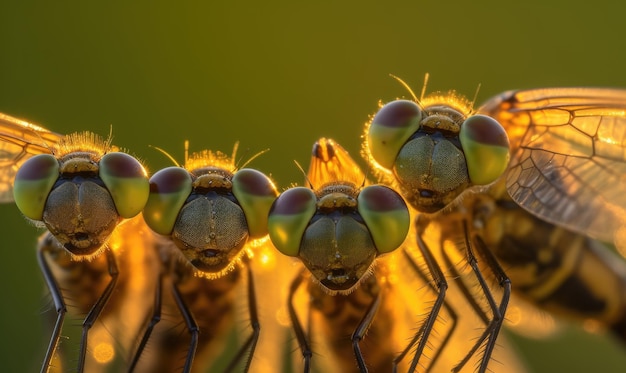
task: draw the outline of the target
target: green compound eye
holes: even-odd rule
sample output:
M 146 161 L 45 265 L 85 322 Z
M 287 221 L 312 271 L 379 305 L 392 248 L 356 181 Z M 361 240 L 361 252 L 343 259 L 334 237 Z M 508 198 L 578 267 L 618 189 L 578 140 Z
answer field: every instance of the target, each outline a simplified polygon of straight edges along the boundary
M 185 169 L 178 167 L 169 167 L 156 172 L 150 179 L 150 191 L 148 200 L 143 211 L 143 216 L 146 223 L 153 231 L 163 235 L 170 235 L 173 229 L 180 210 L 192 191 L 192 180 L 190 174 Z
M 108 153 L 102 157 L 99 163 L 99 175 L 110 193 L 114 202 L 119 215 L 124 218 L 129 218 L 133 217 L 142 211 L 147 201 L 149 193 L 149 183 L 146 172 L 142 165 L 133 157 L 125 153 L 117 152 Z
M 27 217 L 34 220 L 42 220 L 44 210 L 46 201 L 51 190 L 59 176 L 59 165 L 58 161 L 54 156 L 47 154 L 40 154 L 29 159 L 21 166 L 16 175 L 14 183 L 13 193 L 14 199 L 19 210 Z
M 271 208 L 268 219 L 268 228 L 270 238 L 276 248 L 285 255 L 292 256 L 298 256 L 302 239 L 305 231 L 311 219 L 315 215 L 317 198 L 311 189 L 303 187 L 294 187 L 283 192 L 274 202 Z
M 232 191 L 244 212 L 248 226 L 250 237 L 255 238 L 265 236 L 268 232 L 268 215 L 271 207 L 278 194 L 274 185 L 268 177 L 259 171 L 252 169 L 241 169 L 233 175 L 232 184 Z
M 509 141 L 505 129 L 494 119 L 484 115 L 475 115 L 466 119 L 461 128 L 459 137 L 465 156 L 467 163 L 467 167 L 471 182 L 476 185 L 486 185 L 498 179 L 507 168 L 509 160 Z
M 367 186 L 362 190 L 357 198 L 358 204 L 358 211 L 366 223 L 379 254 L 387 253 L 395 250 L 403 243 L 408 233 L 410 225 L 410 215 L 406 204 L 400 195 L 390 188 L 381 185 Z
M 419 129 L 422 116 L 421 110 L 415 102 L 406 100 L 397 100 L 384 105 L 377 113 L 372 120 L 367 136 L 370 152 L 373 158 L 383 167 L 387 169 L 392 169 L 397 155 L 403 145 L 410 137 L 414 133 Z

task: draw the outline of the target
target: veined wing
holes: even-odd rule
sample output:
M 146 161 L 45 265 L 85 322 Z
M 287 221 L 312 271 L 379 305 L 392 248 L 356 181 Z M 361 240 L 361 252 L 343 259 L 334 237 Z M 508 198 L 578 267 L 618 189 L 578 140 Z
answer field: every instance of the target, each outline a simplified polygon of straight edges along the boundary
M 359 167 L 344 148 L 332 139 L 320 138 L 313 147 L 311 159 L 307 175 L 308 181 L 312 183 L 314 188 L 318 188 L 325 184 L 339 180 L 351 182 L 356 185 L 362 185 L 365 180 L 365 176 Z
M 36 154 L 49 153 L 52 146 L 60 141 L 63 137 L 63 135 L 55 133 L 34 124 L 0 113 L 0 203 L 9 202 L 13 200 L 13 182 L 16 172 L 25 161 Z
M 626 118 L 626 90 L 591 88 L 553 88 L 506 92 L 490 100 L 477 111 L 496 118 L 505 127 L 511 143 L 512 158 L 506 177 L 507 190 L 516 202 L 542 219 L 589 235 L 597 239 L 623 246 L 623 240 L 614 236 L 626 220 Z
M 47 228 L 49 232 L 40 243 L 37 252 L 38 261 L 54 302 L 57 316 L 41 370 L 44 372 L 54 368 L 52 359 L 58 346 L 68 305 L 77 309 L 84 318 L 79 348 L 77 371 L 82 372 L 90 356 L 87 352 L 93 336 L 89 332 L 107 307 L 109 299 L 120 291 L 117 282 L 125 276 L 119 276 L 116 260 L 116 228 L 124 222 L 134 218 L 141 212 L 149 193 L 149 185 L 146 170 L 138 160 L 110 144 L 110 136 L 106 140 L 91 132 L 80 132 L 63 136 L 27 122 L 0 113 L 0 202 L 15 201 L 21 212 L 35 224 Z M 94 296 L 93 289 L 105 289 Z M 130 243 L 133 237 L 127 236 L 122 239 Z M 140 229 L 131 232 L 138 238 Z M 97 276 L 82 276 L 81 273 L 92 274 Z M 97 334 L 98 326 L 92 330 Z M 138 251 L 142 247 L 132 247 Z
M 462 274 L 452 273 L 446 300 L 455 305 L 464 298 L 486 326 L 480 336 L 454 369 L 467 369 L 480 350 L 480 372 L 492 369 L 490 359 L 506 309 L 511 287 L 549 310 L 569 313 L 579 318 L 594 318 L 620 332 L 622 274 L 623 270 L 604 257 L 602 249 L 597 250 L 591 236 L 619 242 L 626 229 L 620 228 L 624 204 L 619 192 L 623 187 L 623 124 L 626 92 L 597 89 L 549 89 L 506 93 L 491 100 L 476 113 L 471 103 L 452 92 L 407 100 L 396 100 L 382 106 L 366 127 L 364 154 L 395 178 L 406 199 L 421 213 L 416 223 L 419 253 L 427 259 L 433 257 L 427 248 L 443 247 L 442 243 L 449 243 L 460 258 L 446 261 L 436 255 L 426 263 L 444 264 L 452 270 L 462 263 L 472 268 L 467 286 L 463 286 Z M 442 229 L 440 240 L 424 240 L 424 233 L 432 224 Z M 613 308 L 599 306 L 592 311 L 583 293 L 590 294 L 593 299 L 604 299 L 599 304 L 618 304 Z M 462 298 L 451 296 L 455 284 L 462 286 Z M 596 287 L 598 276 L 603 276 L 602 285 Z M 574 299 L 558 294 L 578 294 Z M 494 286 L 488 284 L 491 276 L 495 277 Z M 510 163 L 511 147 L 514 159 Z M 509 193 L 518 201 L 510 200 Z

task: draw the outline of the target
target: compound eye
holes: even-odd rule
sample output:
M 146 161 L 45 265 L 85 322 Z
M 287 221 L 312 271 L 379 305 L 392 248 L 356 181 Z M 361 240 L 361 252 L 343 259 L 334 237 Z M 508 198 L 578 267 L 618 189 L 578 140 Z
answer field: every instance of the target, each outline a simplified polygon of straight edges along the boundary
M 119 215 L 124 218 L 130 218 L 141 212 L 144 207 L 149 195 L 149 185 L 147 173 L 138 160 L 128 154 L 120 152 L 112 152 L 104 155 L 99 162 L 99 175 L 110 193 L 114 202 Z
M 489 116 L 481 115 L 473 115 L 465 120 L 461 127 L 459 137 L 466 159 L 468 172 L 472 183 L 476 185 L 485 185 L 494 181 L 500 177 L 507 168 L 509 160 L 509 141 L 505 130 L 499 122 Z
M 149 197 L 143 211 L 143 216 L 146 223 L 153 231 L 163 235 L 170 235 L 176 222 L 179 212 L 192 191 L 192 179 L 189 173 L 185 169 L 178 167 L 168 167 L 157 172 L 150 178 Z
M 53 156 L 49 154 L 40 154 L 33 157 L 24 162 L 16 174 L 13 189 L 13 195 L 17 206 L 24 216 L 34 220 L 42 220 L 44 210 L 46 201 L 51 190 L 58 178 L 60 166 L 58 160 Z
M 268 219 L 268 228 L 270 238 L 276 248 L 282 253 L 289 256 L 298 256 L 302 239 L 309 223 L 316 211 L 316 205 L 317 199 L 314 193 L 311 189 L 303 187 L 294 187 L 283 192 L 274 202 L 271 208 Z
M 406 204 L 400 195 L 390 188 L 380 185 L 367 186 L 362 190 L 357 198 L 359 212 L 369 230 L 375 245 L 379 254 L 387 253 L 395 250 L 403 243 L 408 233 L 410 222 L 410 215 Z
M 410 137 L 414 133 L 419 129 L 422 116 L 422 111 L 415 102 L 406 100 L 397 100 L 384 105 L 373 118 L 367 134 L 367 140 L 370 153 L 376 162 L 386 169 L 392 169 L 397 155 L 402 147 Z
M 232 191 L 243 211 L 246 217 L 250 237 L 257 238 L 264 236 L 268 233 L 268 215 L 271 207 L 278 194 L 274 185 L 270 179 L 264 174 L 254 169 L 241 169 L 232 177 Z

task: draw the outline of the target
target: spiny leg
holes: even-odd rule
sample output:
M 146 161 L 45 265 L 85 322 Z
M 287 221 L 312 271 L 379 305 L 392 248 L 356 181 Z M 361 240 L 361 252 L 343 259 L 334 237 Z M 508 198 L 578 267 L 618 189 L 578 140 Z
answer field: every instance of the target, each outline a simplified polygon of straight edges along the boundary
M 452 278 L 457 279 L 456 283 L 463 296 L 467 301 L 472 308 L 481 319 L 485 325 L 485 326 L 489 324 L 490 320 L 485 312 L 480 306 L 464 281 L 461 280 L 462 277 L 460 273 L 456 268 L 455 264 L 452 261 L 448 253 L 444 250 L 442 245 L 441 255 L 447 266 Z
M 50 268 L 44 256 L 45 247 L 40 247 L 37 251 L 37 257 L 38 263 L 50 292 L 55 308 L 57 315 L 53 331 L 46 352 L 45 357 L 40 370 L 41 373 L 46 373 L 49 371 L 52 358 L 54 355 L 57 348 L 67 309 L 61 290 L 58 283 L 54 277 Z
M 246 351 L 249 351 L 245 367 L 243 371 L 246 372 L 249 370 L 259 337 L 260 331 L 260 325 L 258 315 L 255 290 L 252 271 L 249 265 L 247 265 L 248 291 L 248 304 L 249 314 L 252 331 L 252 333 L 241 347 L 235 357 L 231 361 L 225 371 L 226 372 L 233 372 L 238 362 Z
M 488 249 L 480 237 L 474 237 L 477 249 L 489 268 L 496 277 L 498 284 L 503 290 L 502 298 L 498 306 L 478 266 L 476 258 L 472 250 L 467 223 L 468 222 L 464 221 L 463 228 L 464 230 L 467 259 L 475 275 L 493 313 L 493 318 L 483 333 L 476 342 L 472 348 L 461 361 L 453 368 L 453 372 L 459 372 L 480 347 L 487 338 L 487 341 L 479 367 L 478 372 L 483 373 L 486 371 L 500 330 L 504 319 L 504 315 L 509 302 L 511 287 L 510 280 L 505 273 L 493 255 Z
M 288 300 L 288 311 L 292 326 L 302 353 L 304 361 L 304 367 L 303 372 L 308 373 L 310 370 L 310 361 L 312 356 L 312 352 L 306 335 L 300 322 L 293 304 L 295 294 L 297 290 L 303 282 L 305 270 L 303 269 L 293 280 L 290 286 Z
M 446 334 L 431 360 L 430 365 L 425 371 L 429 371 L 431 367 L 435 366 L 436 363 L 449 342 L 457 326 L 458 316 L 455 310 L 454 310 L 444 298 L 443 306 L 449 314 L 452 321 L 452 325 Z M 419 277 L 433 292 L 437 293 L 437 290 L 428 277 L 418 265 L 410 254 L 404 249 L 403 253 L 411 267 Z M 419 331 L 416 334 L 409 345 L 402 351 L 402 353 L 395 358 L 393 364 L 393 373 L 397 372 L 397 367 L 403 359 L 410 351 L 412 347 L 416 342 L 418 337 L 423 331 L 425 324 L 422 324 Z
M 417 234 L 416 241 L 422 255 L 435 285 L 438 289 L 438 293 L 437 298 L 424 323 L 416 333 L 407 348 L 410 348 L 419 340 L 413 359 L 409 368 L 409 372 L 415 372 L 420 358 L 422 354 L 441 308 L 445 301 L 446 292 L 449 287 L 441 269 L 428 246 L 423 240 L 422 236 L 429 222 L 420 215 L 416 220 Z

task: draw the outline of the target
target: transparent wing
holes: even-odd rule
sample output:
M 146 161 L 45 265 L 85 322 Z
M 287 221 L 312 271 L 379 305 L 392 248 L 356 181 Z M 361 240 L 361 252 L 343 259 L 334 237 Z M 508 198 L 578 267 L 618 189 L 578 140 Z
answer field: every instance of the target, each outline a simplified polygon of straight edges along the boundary
M 579 231 L 606 242 L 613 242 L 617 231 L 626 221 L 626 124 L 626 90 L 591 88 L 555 88 L 506 92 L 488 101 L 478 112 L 487 114 L 498 120 L 506 129 L 511 141 L 512 157 L 506 177 L 507 188 L 512 198 L 520 205 L 539 217 L 572 230 Z
M 325 184 L 341 180 L 351 182 L 358 186 L 363 184 L 365 180 L 365 176 L 358 165 L 343 147 L 332 139 L 321 138 L 315 143 L 307 176 L 309 182 L 312 183 L 314 188 L 318 188 Z
M 0 113 L 0 202 L 9 202 L 13 200 L 12 188 L 15 175 L 20 166 L 28 159 L 36 154 L 49 153 L 53 145 L 59 142 L 63 135 L 52 132 L 31 123 Z

